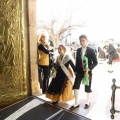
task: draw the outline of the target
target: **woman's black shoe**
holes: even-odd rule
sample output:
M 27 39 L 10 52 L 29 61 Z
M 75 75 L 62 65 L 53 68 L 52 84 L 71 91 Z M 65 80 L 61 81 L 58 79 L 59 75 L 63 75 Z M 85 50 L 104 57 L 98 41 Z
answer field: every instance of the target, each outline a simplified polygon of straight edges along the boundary
M 73 110 L 80 107 L 80 105 L 76 105 L 78 106 L 72 106 L 68 109 Z
M 85 104 L 84 109 L 88 109 L 90 105 L 90 102 L 88 106 L 88 104 Z
M 53 106 L 54 105 L 58 104 L 58 102 L 52 102 Z

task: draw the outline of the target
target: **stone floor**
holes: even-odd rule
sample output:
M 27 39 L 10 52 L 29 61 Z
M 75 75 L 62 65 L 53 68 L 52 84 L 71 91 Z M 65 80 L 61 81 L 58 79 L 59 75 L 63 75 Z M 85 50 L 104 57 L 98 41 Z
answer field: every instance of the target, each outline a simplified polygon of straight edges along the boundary
M 93 92 L 92 93 L 90 101 L 90 108 L 86 110 L 85 111 L 84 106 L 86 98 L 86 93 L 84 91 L 84 87 L 85 86 L 81 85 L 80 94 L 80 107 L 74 110 L 73 112 L 77 113 L 81 115 L 91 119 L 94 120 L 111 120 L 111 115 L 110 111 L 111 107 L 111 101 L 112 89 L 111 91 L 112 79 L 115 78 L 116 80 L 116 85 L 119 86 L 120 86 L 120 62 L 115 62 L 113 66 L 114 72 L 112 73 L 107 72 L 108 66 L 106 61 L 100 61 L 96 68 L 94 68 L 93 72 L 92 89 Z M 117 89 L 116 92 L 115 108 L 116 110 L 120 110 L 120 89 Z M 67 109 L 72 105 L 74 104 L 74 100 L 70 101 L 66 102 L 68 103 L 59 103 L 58 106 L 62 107 L 66 109 Z M 37 94 L 37 96 L 47 101 L 51 101 L 44 96 L 46 95 L 43 95 Z M 115 117 L 114 120 L 120 120 L 120 113 L 115 113 Z

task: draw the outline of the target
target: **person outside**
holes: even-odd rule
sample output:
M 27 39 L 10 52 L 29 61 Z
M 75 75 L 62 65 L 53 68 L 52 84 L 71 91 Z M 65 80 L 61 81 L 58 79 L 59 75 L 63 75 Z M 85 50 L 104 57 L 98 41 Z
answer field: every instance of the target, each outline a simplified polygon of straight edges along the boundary
M 102 40 L 98 47 L 98 59 L 101 61 L 103 61 L 107 59 L 105 49 L 104 42 Z
M 117 51 L 120 55 L 120 44 L 118 44 L 118 48 Z
M 41 81 L 44 81 L 39 83 L 43 85 L 41 86 L 42 88 L 42 92 L 44 95 L 48 87 L 49 79 L 49 57 L 50 47 L 46 42 L 46 36 L 43 32 L 42 35 L 41 33 L 38 39 L 38 44 L 39 42 L 38 46 L 38 50 L 39 58 L 38 64 L 41 69 L 40 68 L 39 70 L 39 74 L 42 74 L 40 73 L 41 71 L 42 68 L 43 70 L 43 80 Z
M 117 59 L 119 57 L 115 55 L 118 55 L 116 54 L 117 52 L 117 51 L 113 45 L 111 44 L 109 40 L 107 40 L 106 42 L 105 40 L 105 44 L 107 47 L 107 51 L 108 61 L 109 67 L 108 72 L 111 72 L 109 73 L 113 72 L 112 65 L 113 60 Z
M 69 55 L 64 54 L 66 53 L 66 49 L 65 46 L 61 45 L 58 47 L 58 51 L 59 55 L 57 57 L 55 65 L 54 63 L 53 73 L 53 77 L 49 86 L 46 93 L 46 97 L 52 100 L 52 104 L 54 104 L 54 105 L 58 103 L 59 102 L 66 102 L 66 101 L 74 99 L 73 92 L 72 93 L 72 88 L 74 83 L 75 77 L 74 73 L 75 67 L 73 62 L 69 56 Z
M 96 56 L 94 50 L 92 48 L 88 47 L 88 41 L 87 36 L 83 34 L 83 36 L 82 34 L 79 38 L 81 46 L 81 47 L 77 49 L 76 58 L 76 68 L 75 66 L 76 77 L 75 82 L 73 87 L 74 91 L 75 99 L 75 104 L 69 108 L 71 109 L 69 110 L 74 110 L 74 109 L 79 107 L 80 106 L 79 103 L 79 93 L 80 85 L 83 79 L 85 74 L 87 73 L 89 81 L 88 80 L 89 85 L 85 85 L 85 91 L 87 94 L 87 99 L 84 107 L 85 109 L 89 108 L 90 104 L 90 100 L 89 102 L 91 92 L 92 92 L 91 88 L 92 78 L 92 71 L 94 67 L 98 64 Z M 88 61 L 88 67 L 87 71 L 86 69 L 84 69 L 82 62 L 82 57 L 86 57 Z
M 95 53 L 95 54 L 97 58 L 97 50 L 95 45 L 92 46 L 92 47 Z

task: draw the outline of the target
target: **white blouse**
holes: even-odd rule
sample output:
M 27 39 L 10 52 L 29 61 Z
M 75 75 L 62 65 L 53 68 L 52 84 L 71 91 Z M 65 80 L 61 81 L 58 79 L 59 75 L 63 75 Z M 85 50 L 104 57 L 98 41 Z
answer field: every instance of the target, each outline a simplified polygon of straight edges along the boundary
M 82 47 L 81 53 L 82 51 L 81 55 L 84 56 L 86 52 L 86 47 Z

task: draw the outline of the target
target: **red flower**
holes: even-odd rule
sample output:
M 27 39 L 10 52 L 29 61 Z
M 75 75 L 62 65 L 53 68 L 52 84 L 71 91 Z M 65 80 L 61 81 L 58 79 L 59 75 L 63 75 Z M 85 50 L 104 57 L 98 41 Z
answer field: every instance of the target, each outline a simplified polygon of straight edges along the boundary
M 59 62 L 57 62 L 55 63 L 59 65 Z
M 83 59 L 83 63 L 86 63 L 85 59 L 84 61 Z

